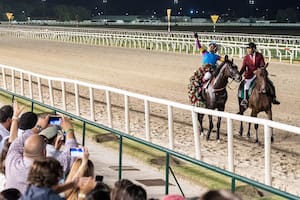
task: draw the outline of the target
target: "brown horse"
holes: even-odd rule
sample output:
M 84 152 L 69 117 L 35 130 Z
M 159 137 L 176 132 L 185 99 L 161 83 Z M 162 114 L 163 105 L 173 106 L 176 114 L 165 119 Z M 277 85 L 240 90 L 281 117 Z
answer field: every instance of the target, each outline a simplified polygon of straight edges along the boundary
M 234 80 L 238 82 L 242 79 L 239 73 L 238 68 L 233 62 L 233 60 L 228 60 L 228 56 L 226 54 L 225 59 L 225 61 L 218 67 L 215 73 L 217 74 L 211 81 L 207 88 L 202 94 L 202 96 L 206 103 L 206 108 L 211 109 L 216 109 L 219 111 L 223 111 L 225 110 L 225 106 L 227 99 L 227 94 L 226 87 L 228 83 L 228 78 L 232 78 Z M 209 117 L 209 127 L 206 140 L 209 140 L 210 134 L 213 128 L 212 116 L 210 114 Z M 204 114 L 199 113 L 198 118 L 200 126 L 200 133 L 203 133 L 203 123 L 202 125 Z M 220 139 L 219 132 L 220 134 L 221 117 L 218 117 L 217 128 L 217 139 L 218 141 Z
M 254 87 L 249 98 L 249 100 L 248 107 L 251 108 L 251 116 L 253 117 L 257 117 L 258 113 L 265 111 L 268 116 L 268 120 L 272 120 L 272 97 L 268 92 L 268 73 L 266 69 L 268 65 L 268 63 L 263 67 L 258 68 L 255 72 L 256 78 L 256 82 Z M 240 105 L 240 104 L 243 99 L 244 98 L 238 97 L 239 98 L 239 114 L 243 115 L 243 113 L 248 109 L 243 106 Z M 256 139 L 255 142 L 258 142 L 258 124 L 255 124 L 256 135 Z M 243 122 L 241 122 L 240 125 L 240 130 L 239 132 L 242 137 L 243 129 Z M 249 123 L 247 135 L 249 139 L 250 137 L 250 133 L 251 123 Z M 273 141 L 273 135 L 272 133 L 271 141 Z

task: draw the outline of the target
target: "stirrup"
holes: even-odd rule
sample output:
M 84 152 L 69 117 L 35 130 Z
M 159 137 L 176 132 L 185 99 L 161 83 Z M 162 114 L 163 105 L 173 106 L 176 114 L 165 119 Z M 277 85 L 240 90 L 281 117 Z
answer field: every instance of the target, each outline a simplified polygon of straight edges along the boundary
M 248 103 L 247 99 L 243 99 L 240 104 L 240 105 L 245 107 L 245 109 L 248 105 Z

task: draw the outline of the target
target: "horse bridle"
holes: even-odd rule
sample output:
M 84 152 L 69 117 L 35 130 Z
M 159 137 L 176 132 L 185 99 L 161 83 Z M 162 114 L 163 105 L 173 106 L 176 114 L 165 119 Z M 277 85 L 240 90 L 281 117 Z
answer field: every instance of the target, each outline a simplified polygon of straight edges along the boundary
M 215 92 L 213 93 L 219 92 L 225 89 L 226 87 L 226 86 L 218 89 L 216 88 L 215 87 L 213 92 Z M 233 72 L 231 71 L 233 71 L 232 67 L 229 68 L 230 75 L 229 79 L 230 78 L 232 79 L 231 83 L 234 79 L 233 78 Z M 231 62 L 227 62 L 231 64 L 227 64 L 229 65 L 227 66 L 226 67 L 227 67 L 230 65 L 231 66 L 233 66 L 233 63 Z M 223 66 L 219 73 L 222 73 L 220 72 L 226 69 L 223 69 L 224 66 Z

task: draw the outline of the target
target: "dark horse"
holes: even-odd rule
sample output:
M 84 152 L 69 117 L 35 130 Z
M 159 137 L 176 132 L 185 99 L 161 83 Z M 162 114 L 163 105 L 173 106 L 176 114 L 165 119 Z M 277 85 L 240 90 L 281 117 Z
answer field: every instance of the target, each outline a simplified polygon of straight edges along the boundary
M 232 78 L 234 80 L 238 82 L 242 79 L 239 73 L 238 68 L 233 62 L 233 60 L 228 60 L 228 56 L 226 54 L 225 59 L 225 61 L 221 64 L 218 67 L 215 73 L 215 77 L 211 79 L 210 83 L 207 87 L 202 94 L 204 100 L 205 100 L 206 104 L 206 108 L 211 109 L 216 109 L 219 111 L 224 111 L 225 109 L 225 104 L 227 100 L 227 92 L 226 87 L 228 83 L 228 78 Z M 207 136 L 207 138 L 205 139 L 209 140 L 210 134 L 213 128 L 212 116 L 210 114 L 209 116 L 209 128 Z M 200 126 L 200 133 L 203 133 L 203 125 L 202 125 L 204 114 L 203 114 L 198 113 L 198 118 Z M 217 140 L 221 139 L 219 135 L 221 122 L 221 117 L 218 117 L 217 128 Z
M 249 98 L 249 100 L 248 107 L 251 108 L 251 116 L 253 117 L 257 117 L 258 113 L 265 111 L 268 116 L 268 120 L 272 120 L 272 97 L 268 92 L 268 73 L 266 69 L 268 65 L 268 63 L 263 67 L 258 68 L 255 72 L 254 72 L 256 76 L 256 82 L 254 87 Z M 243 115 L 247 108 L 244 108 L 246 107 L 240 105 L 240 104 L 243 99 L 240 96 L 238 97 L 239 101 L 239 114 Z M 256 139 L 255 142 L 258 142 L 258 124 L 255 124 L 256 135 Z M 242 136 L 243 130 L 243 125 L 242 121 L 241 121 L 239 134 Z M 250 137 L 250 133 L 251 123 L 249 123 L 247 135 L 249 139 Z M 272 134 L 271 141 L 273 141 L 273 136 Z

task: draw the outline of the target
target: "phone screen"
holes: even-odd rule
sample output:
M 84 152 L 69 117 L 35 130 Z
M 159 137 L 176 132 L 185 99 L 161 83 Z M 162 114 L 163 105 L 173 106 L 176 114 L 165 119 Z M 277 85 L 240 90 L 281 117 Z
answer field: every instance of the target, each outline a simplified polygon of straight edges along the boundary
M 49 119 L 49 124 L 54 125 L 60 125 L 60 117 L 58 116 L 50 116 Z
M 84 153 L 84 149 L 82 148 L 76 147 L 72 147 L 74 148 L 70 148 L 70 153 L 71 157 L 81 157 L 82 158 Z

